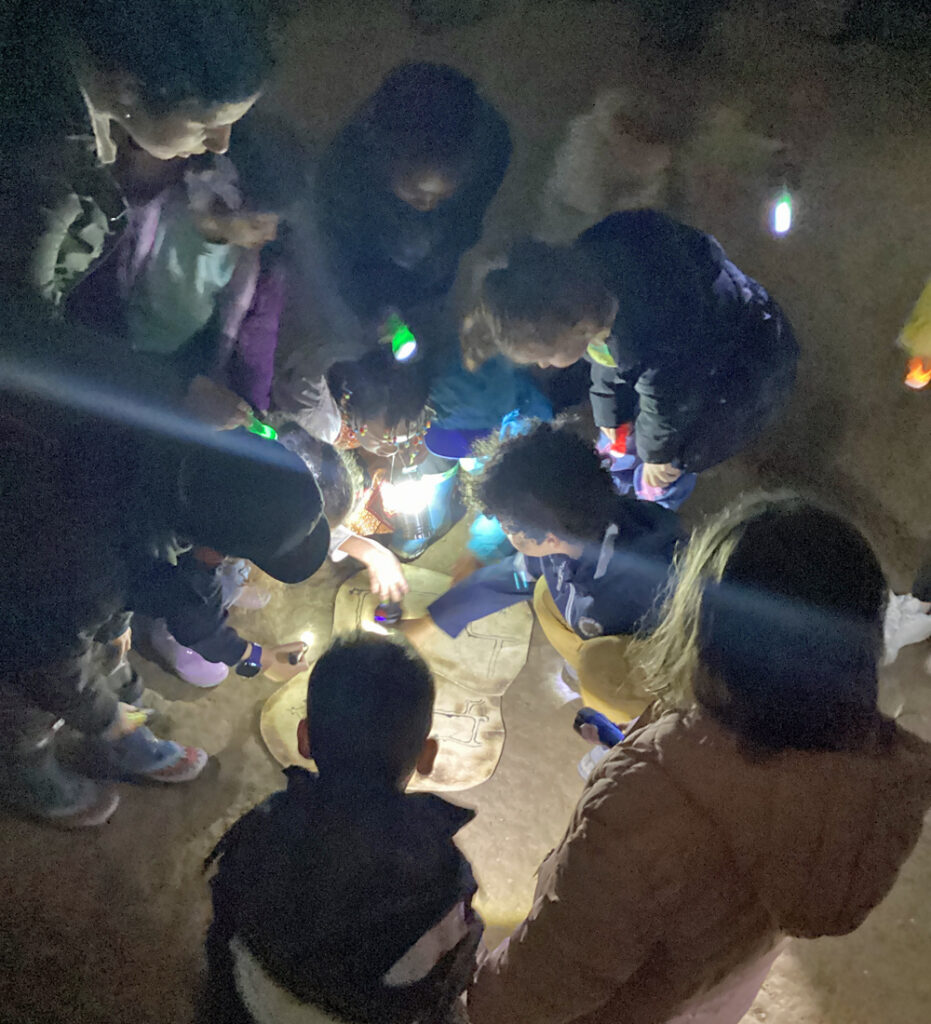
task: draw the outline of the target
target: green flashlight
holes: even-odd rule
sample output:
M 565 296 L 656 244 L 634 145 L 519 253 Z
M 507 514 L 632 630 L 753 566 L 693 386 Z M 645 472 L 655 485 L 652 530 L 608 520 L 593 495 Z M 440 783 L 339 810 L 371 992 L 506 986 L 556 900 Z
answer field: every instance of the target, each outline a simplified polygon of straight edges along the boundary
M 269 425 L 262 423 L 253 413 L 251 423 L 247 428 L 250 433 L 263 438 L 273 440 L 277 440 L 278 436 L 277 431 Z
M 402 362 L 409 360 L 415 353 L 417 349 L 417 341 L 409 326 L 396 314 L 390 314 L 385 324 L 390 337 L 390 344 L 395 360 Z

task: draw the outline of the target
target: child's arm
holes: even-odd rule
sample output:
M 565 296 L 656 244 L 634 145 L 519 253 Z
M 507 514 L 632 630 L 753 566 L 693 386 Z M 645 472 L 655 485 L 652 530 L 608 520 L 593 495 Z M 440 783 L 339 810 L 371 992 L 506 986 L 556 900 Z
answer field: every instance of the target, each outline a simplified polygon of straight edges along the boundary
M 381 600 L 397 602 L 410 590 L 400 562 L 392 552 L 377 542 L 355 534 L 351 534 L 335 547 L 331 554 L 335 562 L 348 555 L 362 562 L 368 569 L 372 592 L 378 594 Z
M 531 599 L 536 580 L 540 574 L 537 559 L 528 560 L 522 555 L 516 554 L 512 557 L 476 570 L 429 605 L 428 612 L 434 623 L 451 637 L 455 637 L 471 622 L 522 601 Z

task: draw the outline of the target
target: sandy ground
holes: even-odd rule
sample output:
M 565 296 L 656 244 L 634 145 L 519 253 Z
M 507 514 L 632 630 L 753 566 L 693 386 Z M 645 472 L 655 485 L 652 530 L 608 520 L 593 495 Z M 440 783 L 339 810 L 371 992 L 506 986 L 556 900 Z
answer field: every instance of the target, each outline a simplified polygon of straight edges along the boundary
M 763 184 L 757 175 L 687 164 L 676 209 L 694 223 L 716 234 L 739 265 L 769 285 L 796 323 L 803 350 L 801 382 L 789 417 L 750 454 L 702 478 L 689 514 L 716 508 L 754 484 L 802 487 L 845 508 L 869 529 L 900 589 L 931 540 L 931 476 L 928 472 L 931 394 L 908 394 L 900 383 L 904 360 L 891 344 L 931 265 L 929 88 L 916 66 L 865 46 L 841 53 L 747 1 L 721 23 L 698 62 L 677 65 L 640 47 L 624 10 L 612 3 L 502 3 L 500 15 L 468 28 L 425 36 L 410 29 L 397 3 L 306 3 L 285 34 L 279 83 L 269 97 L 313 140 L 324 139 L 393 64 L 412 57 L 447 60 L 474 74 L 512 123 L 516 147 L 512 171 L 489 219 L 485 250 L 534 225 L 538 195 L 567 118 L 585 111 L 599 88 L 625 86 L 658 101 L 681 136 L 715 103 L 738 110 L 752 130 L 791 141 L 802 158 L 797 231 L 777 243 L 758 223 Z M 71 835 L 3 817 L 0 825 L 0 1019 L 7 1024 L 122 1022 L 186 1024 L 191 1018 L 209 902 L 200 862 L 231 821 L 280 784 L 279 772 L 258 738 L 258 714 L 274 683 L 232 678 L 213 692 L 198 692 L 142 661 L 160 733 L 205 746 L 213 757 L 202 779 L 188 788 L 123 787 L 123 804 L 110 825 L 91 834 Z M 535 866 L 560 835 L 582 785 L 574 767 L 585 746 L 573 735 L 555 655 L 536 633 L 527 665 L 504 699 L 508 741 L 493 779 L 461 796 L 480 812 L 462 838 L 482 885 L 482 904 L 492 940 L 506 933 L 528 905 Z M 854 937 L 793 945 L 778 962 L 748 1019 L 775 1024 L 915 1024 L 929 1020 L 931 941 L 931 836 L 926 834 L 889 898 Z M 328 567 L 308 585 L 276 592 L 268 610 L 238 618 L 243 633 L 260 642 L 285 640 L 310 629 L 318 652 L 329 635 L 335 589 L 343 575 Z M 921 669 L 929 648 L 906 650 L 885 684 L 890 708 L 904 701 L 903 723 L 931 737 L 931 680 Z M 425 555 L 424 564 L 446 569 L 461 549 L 460 530 Z

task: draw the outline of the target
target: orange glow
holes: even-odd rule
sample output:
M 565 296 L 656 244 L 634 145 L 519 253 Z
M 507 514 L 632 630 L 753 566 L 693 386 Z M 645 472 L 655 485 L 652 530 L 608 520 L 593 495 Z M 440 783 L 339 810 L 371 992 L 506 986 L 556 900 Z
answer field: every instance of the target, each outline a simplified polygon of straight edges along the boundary
M 908 372 L 905 378 L 905 382 L 908 387 L 918 390 L 927 386 L 931 381 L 931 358 L 926 363 L 921 357 L 916 357 L 909 360 L 908 367 Z

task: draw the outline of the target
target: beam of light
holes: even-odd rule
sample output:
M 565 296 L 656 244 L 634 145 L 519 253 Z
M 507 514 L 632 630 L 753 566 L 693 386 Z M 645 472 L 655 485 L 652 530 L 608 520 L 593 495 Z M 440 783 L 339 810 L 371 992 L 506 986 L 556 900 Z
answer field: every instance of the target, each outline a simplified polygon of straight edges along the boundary
M 256 446 L 248 443 L 240 431 L 221 431 L 203 423 L 185 411 L 160 403 L 138 390 L 122 391 L 93 379 L 71 372 L 51 371 L 11 355 L 0 353 L 0 391 L 27 396 L 92 416 L 103 424 L 110 423 L 116 428 L 142 429 L 154 434 L 193 444 L 212 447 L 222 451 L 293 469 L 288 453 L 278 444 Z
M 315 634 L 310 630 L 306 630 L 301 633 L 299 639 L 303 643 L 309 648 L 313 645 L 315 638 Z
M 360 630 L 378 635 L 387 636 L 389 635 L 389 630 L 379 623 L 363 619 L 360 624 Z
M 771 227 L 772 232 L 777 235 L 783 235 L 789 232 L 793 223 L 793 208 L 792 197 L 788 191 L 784 190 L 776 200 L 772 208 Z
M 920 390 L 931 383 L 931 358 L 927 362 L 920 357 L 916 357 L 909 360 L 908 367 L 908 372 L 904 381 L 907 386 L 915 390 Z

